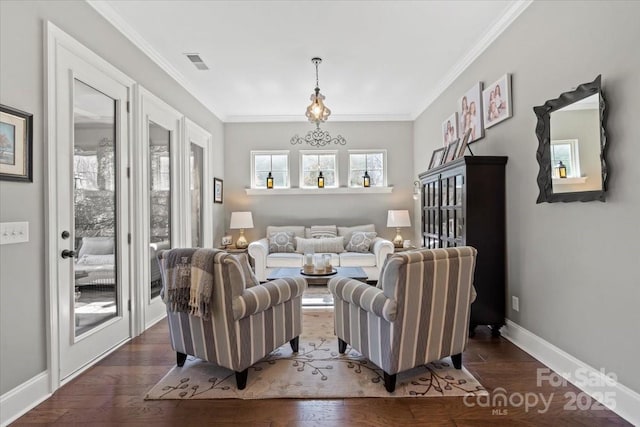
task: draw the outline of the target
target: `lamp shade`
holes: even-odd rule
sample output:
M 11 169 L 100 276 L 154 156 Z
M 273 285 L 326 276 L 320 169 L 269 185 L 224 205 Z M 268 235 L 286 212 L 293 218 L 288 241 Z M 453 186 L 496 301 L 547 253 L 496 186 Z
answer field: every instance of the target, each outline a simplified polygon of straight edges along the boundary
M 232 212 L 231 216 L 230 225 L 230 229 L 249 229 L 254 227 L 252 217 L 252 213 L 249 211 L 242 212 Z
M 409 214 L 408 210 L 389 210 L 388 212 L 387 227 L 410 227 L 411 225 Z

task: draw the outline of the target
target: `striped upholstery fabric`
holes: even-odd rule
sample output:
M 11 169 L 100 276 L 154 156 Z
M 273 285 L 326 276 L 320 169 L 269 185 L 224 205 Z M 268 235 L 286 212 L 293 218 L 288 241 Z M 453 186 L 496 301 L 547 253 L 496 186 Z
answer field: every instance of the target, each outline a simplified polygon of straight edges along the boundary
M 332 278 L 328 285 L 335 302 L 335 332 L 337 336 L 357 350 L 390 375 L 448 356 L 463 353 L 467 343 L 470 307 L 476 293 L 472 286 L 477 252 L 472 246 L 431 250 L 427 249 L 397 253 L 389 257 L 384 267 L 377 287 L 339 277 Z
M 281 279 L 261 285 L 246 287 L 243 262 L 247 262 L 246 257 L 236 257 L 223 251 L 211 249 L 215 253 L 213 271 L 214 281 L 210 307 L 211 317 L 197 317 L 184 312 L 167 310 L 171 343 L 174 351 L 194 356 L 238 372 L 247 368 L 283 344 L 300 335 L 302 327 L 301 297 L 306 285 L 305 278 Z M 164 269 L 163 260 L 170 251 L 159 253 L 160 266 Z

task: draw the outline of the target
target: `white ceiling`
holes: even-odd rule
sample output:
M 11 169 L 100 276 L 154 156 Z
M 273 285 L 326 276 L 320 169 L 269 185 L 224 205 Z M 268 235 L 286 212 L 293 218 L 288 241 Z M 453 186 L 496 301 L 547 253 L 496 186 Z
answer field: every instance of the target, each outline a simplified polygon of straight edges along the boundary
M 333 114 L 329 120 L 413 120 L 530 4 L 531 0 L 505 1 L 266 1 L 201 1 L 108 0 L 88 2 L 93 6 L 222 120 L 228 122 L 305 120 L 304 113 L 315 84 L 315 69 L 310 59 L 316 55 L 324 59 L 319 68 L 320 87 Z M 210 69 L 206 71 L 197 70 L 183 53 L 198 53 Z

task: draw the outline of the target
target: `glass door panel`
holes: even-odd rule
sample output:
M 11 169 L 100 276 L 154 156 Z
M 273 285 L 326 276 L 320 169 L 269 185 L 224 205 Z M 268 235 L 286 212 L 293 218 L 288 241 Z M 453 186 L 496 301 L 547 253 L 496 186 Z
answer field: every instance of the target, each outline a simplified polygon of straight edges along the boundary
M 149 291 L 150 300 L 159 296 L 162 286 L 162 282 L 156 256 L 157 251 L 171 248 L 171 151 L 171 132 L 163 127 L 153 122 L 149 121 L 149 200 L 149 270 L 150 276 Z
M 116 137 L 116 101 L 103 93 L 74 78 L 73 133 L 73 188 L 74 244 L 76 255 L 74 265 L 74 285 L 71 296 L 75 326 L 75 337 L 82 335 L 111 319 L 118 316 L 121 311 L 118 295 L 117 228 L 116 146 L 114 142 Z
M 203 184 L 203 148 L 197 144 L 191 143 L 190 146 L 190 189 L 191 211 L 191 243 L 192 247 L 203 247 Z

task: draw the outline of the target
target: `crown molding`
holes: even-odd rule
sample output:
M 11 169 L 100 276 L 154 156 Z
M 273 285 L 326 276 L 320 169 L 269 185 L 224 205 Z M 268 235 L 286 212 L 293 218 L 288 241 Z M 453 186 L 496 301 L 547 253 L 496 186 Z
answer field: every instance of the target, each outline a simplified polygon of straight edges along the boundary
M 411 117 L 411 120 L 415 120 L 463 73 L 495 40 L 504 31 L 509 27 L 518 16 L 532 4 L 534 0 L 518 0 L 513 2 L 505 12 L 474 46 L 470 50 L 461 60 L 457 62 L 447 75 L 443 78 Z
M 346 122 L 361 122 L 384 121 L 390 122 L 393 121 L 413 121 L 412 116 L 408 114 L 351 114 L 341 114 L 332 115 L 327 123 Z M 230 115 L 226 117 L 225 123 L 253 123 L 276 122 L 308 122 L 307 118 L 302 114 L 294 115 Z
M 226 118 L 219 113 L 215 107 L 211 105 L 209 101 L 200 95 L 194 86 L 168 61 L 158 52 L 134 29 L 105 1 L 101 0 L 86 0 L 86 2 L 130 41 L 187 91 L 192 96 L 197 100 L 219 119 L 224 122 Z

